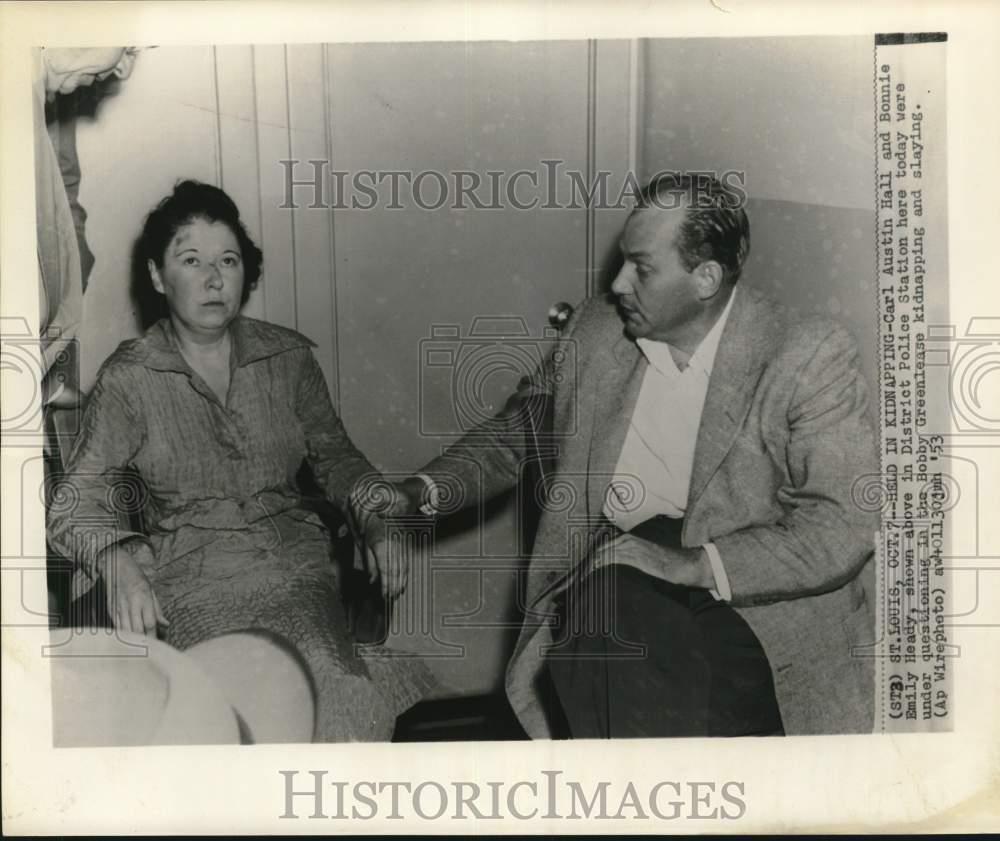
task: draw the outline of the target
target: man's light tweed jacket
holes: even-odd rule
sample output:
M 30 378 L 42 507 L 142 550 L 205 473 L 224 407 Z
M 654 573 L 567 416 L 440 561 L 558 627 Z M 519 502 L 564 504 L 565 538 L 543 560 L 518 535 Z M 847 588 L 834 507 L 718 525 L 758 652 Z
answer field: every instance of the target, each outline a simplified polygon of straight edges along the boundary
M 724 331 L 710 380 L 697 441 L 682 542 L 691 548 L 713 540 L 720 553 L 732 587 L 732 604 L 756 632 L 769 658 L 786 734 L 869 732 L 873 729 L 873 661 L 864 647 L 874 640 L 873 546 L 878 514 L 862 508 L 859 487 L 878 473 L 876 441 L 868 415 L 869 389 L 861 375 L 856 344 L 846 329 L 825 318 L 796 316 L 753 288 L 740 286 Z M 584 565 L 588 536 L 598 529 L 607 485 L 614 472 L 647 363 L 634 341 L 627 337 L 613 303 L 597 298 L 582 303 L 562 338 L 560 347 L 532 378 L 526 379 L 496 420 L 469 434 L 424 469 L 434 480 L 458 487 L 468 504 L 483 500 L 517 484 L 528 451 L 524 420 L 541 395 L 551 401 L 552 443 L 559 449 L 549 473 L 550 497 L 541 514 L 523 594 L 524 623 L 507 671 L 507 696 L 530 736 L 542 739 L 552 735 L 539 682 L 546 645 L 552 643 L 552 598 Z

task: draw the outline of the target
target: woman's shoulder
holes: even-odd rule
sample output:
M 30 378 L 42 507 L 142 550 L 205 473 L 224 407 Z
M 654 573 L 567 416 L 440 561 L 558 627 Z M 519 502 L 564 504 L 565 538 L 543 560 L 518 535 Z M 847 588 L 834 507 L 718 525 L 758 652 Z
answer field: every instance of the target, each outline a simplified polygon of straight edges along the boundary
M 143 374 L 145 367 L 143 363 L 145 355 L 141 337 L 122 341 L 114 351 L 106 358 L 97 371 L 93 385 L 88 394 L 88 404 L 114 396 L 121 401 L 134 404 L 138 399 L 138 394 L 146 387 Z
M 98 376 L 122 376 L 131 370 L 143 367 L 151 367 L 156 368 L 177 366 L 176 353 L 171 344 L 168 336 L 166 319 L 162 319 L 148 328 L 142 335 L 122 341 L 102 365 Z
M 103 362 L 98 372 L 98 378 L 112 378 L 116 379 L 126 376 L 128 372 L 145 363 L 154 349 L 148 342 L 148 331 L 145 335 L 124 340 L 117 347 Z
M 238 316 L 230 326 L 235 340 L 240 365 L 288 352 L 308 353 L 317 343 L 295 330 L 280 325 L 246 316 Z

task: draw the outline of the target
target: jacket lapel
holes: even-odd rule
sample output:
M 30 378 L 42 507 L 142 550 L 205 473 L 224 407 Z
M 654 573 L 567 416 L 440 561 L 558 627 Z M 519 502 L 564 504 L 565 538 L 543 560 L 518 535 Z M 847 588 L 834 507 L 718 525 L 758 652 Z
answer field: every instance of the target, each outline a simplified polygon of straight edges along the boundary
M 687 505 L 688 514 L 729 451 L 750 408 L 756 387 L 766 361 L 771 337 L 775 331 L 770 328 L 776 317 L 768 308 L 762 295 L 755 290 L 745 287 L 737 289 L 731 312 L 722 334 L 711 373 L 696 444 Z
M 603 508 L 606 491 L 618 461 L 647 366 L 645 359 L 634 341 L 622 334 L 603 357 L 599 368 L 595 373 L 594 416 L 587 469 L 588 513 L 591 518 L 599 516 Z

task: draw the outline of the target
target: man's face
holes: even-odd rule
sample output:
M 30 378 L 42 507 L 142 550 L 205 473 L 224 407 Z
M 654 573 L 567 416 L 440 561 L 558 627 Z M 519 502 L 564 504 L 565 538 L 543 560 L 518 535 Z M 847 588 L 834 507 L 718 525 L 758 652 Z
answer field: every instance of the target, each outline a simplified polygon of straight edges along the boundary
M 684 219 L 685 209 L 681 207 L 664 209 L 652 207 L 634 212 L 626 224 L 620 244 L 625 263 L 611 286 L 611 291 L 616 295 L 627 333 L 634 338 L 646 338 L 669 342 L 677 334 L 677 328 L 687 323 L 701 311 L 701 304 L 695 279 L 683 266 L 675 243 L 677 231 Z
M 45 86 L 49 94 L 70 94 L 79 87 L 90 85 L 113 75 L 123 79 L 130 75 L 134 61 L 134 53 L 123 46 L 109 48 L 46 48 L 43 53 L 46 70 Z

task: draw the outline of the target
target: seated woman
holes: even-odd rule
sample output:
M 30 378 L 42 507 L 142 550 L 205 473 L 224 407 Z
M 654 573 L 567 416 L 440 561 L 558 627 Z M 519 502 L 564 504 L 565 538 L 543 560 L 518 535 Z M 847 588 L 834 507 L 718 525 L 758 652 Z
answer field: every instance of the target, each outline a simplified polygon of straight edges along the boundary
M 397 716 L 433 687 L 431 675 L 419 661 L 383 656 L 357 656 L 338 589 L 338 571 L 331 555 L 331 537 L 315 513 L 305 509 L 295 478 L 305 458 L 329 501 L 346 513 L 355 484 L 376 471 L 352 443 L 333 408 L 325 381 L 307 338 L 294 331 L 238 314 L 261 273 L 262 253 L 248 236 L 233 202 L 220 188 L 185 180 L 148 215 L 138 245 L 156 291 L 164 296 L 169 314 L 137 339 L 123 342 L 102 367 L 48 519 L 50 543 L 78 565 L 75 594 L 103 578 L 109 613 L 118 628 L 154 635 L 159 625 L 167 642 L 181 649 L 228 632 L 259 628 L 289 640 L 308 665 L 317 696 L 315 741 L 389 740 Z M 129 504 L 143 501 L 149 534 L 123 533 L 116 525 L 116 485 L 126 469 L 141 478 Z

